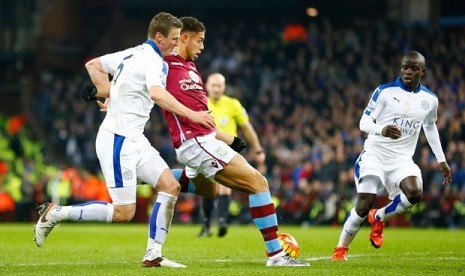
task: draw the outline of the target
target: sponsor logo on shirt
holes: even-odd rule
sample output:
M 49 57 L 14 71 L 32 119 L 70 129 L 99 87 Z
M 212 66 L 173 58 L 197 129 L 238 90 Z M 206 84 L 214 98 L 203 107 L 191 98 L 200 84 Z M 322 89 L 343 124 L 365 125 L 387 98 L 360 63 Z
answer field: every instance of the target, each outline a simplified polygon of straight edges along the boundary
M 199 83 L 200 82 L 200 78 L 194 71 L 190 70 L 189 69 L 189 73 L 188 71 L 190 77 L 195 83 Z
M 393 124 L 397 126 L 398 126 L 401 131 L 402 134 L 407 135 L 413 135 L 417 133 L 420 129 L 422 125 L 423 124 L 419 121 L 414 120 L 410 120 L 406 118 L 401 118 L 397 117 L 393 119 Z
M 203 87 L 199 84 L 195 82 L 190 78 L 188 79 L 183 79 L 179 81 L 180 88 L 185 91 L 188 90 L 203 90 Z

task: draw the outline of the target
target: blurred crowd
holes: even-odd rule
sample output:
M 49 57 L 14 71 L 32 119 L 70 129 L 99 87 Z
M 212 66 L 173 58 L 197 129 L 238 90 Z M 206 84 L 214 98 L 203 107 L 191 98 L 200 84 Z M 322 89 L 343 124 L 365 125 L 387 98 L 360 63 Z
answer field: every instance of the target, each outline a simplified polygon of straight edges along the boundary
M 447 187 L 442 186 L 442 176 L 437 169 L 437 162 L 422 134 L 414 158 L 422 170 L 424 186 L 424 200 L 414 208 L 410 214 L 391 220 L 391 225 L 435 226 L 446 227 L 465 227 L 465 27 L 437 27 L 403 26 L 393 23 L 356 20 L 351 25 L 337 26 L 328 19 L 303 25 L 292 22 L 259 23 L 249 24 L 245 21 L 207 25 L 206 48 L 196 63 L 204 77 L 217 70 L 227 77 L 227 94 L 237 97 L 247 109 L 252 122 L 266 151 L 266 168 L 261 172 L 267 177 L 281 222 L 297 224 L 341 224 L 354 203 L 356 193 L 353 176 L 353 164 L 361 150 L 366 135 L 358 129 L 359 120 L 372 92 L 380 84 L 393 81 L 399 72 L 401 56 L 408 50 L 416 49 L 426 57 L 427 73 L 422 82 L 438 95 L 440 104 L 437 123 L 445 153 L 453 172 L 453 183 Z M 44 72 L 41 78 L 41 88 L 32 106 L 56 150 L 63 160 L 59 170 L 63 175 L 63 168 L 75 168 L 73 173 L 83 179 L 92 176 L 101 182 L 99 164 L 95 154 L 95 137 L 103 117 L 96 104 L 82 101 L 78 91 L 89 82 L 85 73 L 71 74 Z M 155 107 L 145 133 L 170 166 L 179 166 L 159 109 Z M 198 199 L 191 195 L 183 195 L 178 202 L 176 220 L 184 222 L 196 222 L 199 214 Z M 234 193 L 231 208 L 231 222 L 248 223 L 247 200 L 242 193 Z M 45 197 L 51 197 L 50 186 L 53 181 L 45 176 L 37 176 L 34 180 L 44 192 Z M 152 195 L 146 190 L 140 193 L 147 203 Z M 386 196 L 380 195 L 378 205 L 387 201 Z M 75 200 L 73 191 L 65 198 L 69 201 Z M 30 202 L 40 202 L 36 195 Z

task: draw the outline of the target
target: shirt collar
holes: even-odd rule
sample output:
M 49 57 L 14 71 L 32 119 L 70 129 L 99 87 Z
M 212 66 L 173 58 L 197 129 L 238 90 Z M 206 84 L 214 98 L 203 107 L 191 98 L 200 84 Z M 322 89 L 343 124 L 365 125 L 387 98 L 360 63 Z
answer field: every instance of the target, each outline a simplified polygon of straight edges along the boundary
M 412 90 L 408 87 L 402 82 L 400 77 L 398 77 L 395 82 L 399 86 L 404 90 L 410 92 L 412 92 Z M 421 90 L 421 86 L 422 86 L 420 82 L 417 88 L 413 90 L 413 92 L 417 93 L 418 92 Z
M 149 44 L 160 57 L 162 57 L 162 54 L 159 48 L 152 40 L 148 39 L 144 42 L 148 44 Z

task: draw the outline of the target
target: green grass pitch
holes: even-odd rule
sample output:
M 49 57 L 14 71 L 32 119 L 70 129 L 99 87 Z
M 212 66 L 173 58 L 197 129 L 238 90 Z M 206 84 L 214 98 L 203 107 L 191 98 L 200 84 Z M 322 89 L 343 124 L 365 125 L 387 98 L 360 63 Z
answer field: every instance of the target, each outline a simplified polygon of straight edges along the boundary
M 145 250 L 147 235 L 147 225 L 135 224 L 82 224 L 64 223 L 55 228 L 42 248 L 38 248 L 33 241 L 32 224 L 14 224 L 2 223 L 0 227 L 0 275 L 190 275 L 204 275 L 208 276 L 221 275 L 456 275 L 465 275 L 465 230 L 412 229 L 386 228 L 384 246 L 380 249 L 373 249 L 368 240 L 369 229 L 365 227 L 361 229 L 349 252 L 349 261 L 341 263 L 329 260 L 333 249 L 338 239 L 340 228 L 318 227 L 301 228 L 297 227 L 281 226 L 280 231 L 291 233 L 299 243 L 301 251 L 299 259 L 310 261 L 311 267 L 283 268 L 275 267 L 269 268 L 265 266 L 264 246 L 258 231 L 252 226 L 232 226 L 226 237 L 196 238 L 201 226 L 183 225 L 173 225 L 164 248 L 164 255 L 187 265 L 187 269 L 153 268 L 141 268 L 140 263 Z

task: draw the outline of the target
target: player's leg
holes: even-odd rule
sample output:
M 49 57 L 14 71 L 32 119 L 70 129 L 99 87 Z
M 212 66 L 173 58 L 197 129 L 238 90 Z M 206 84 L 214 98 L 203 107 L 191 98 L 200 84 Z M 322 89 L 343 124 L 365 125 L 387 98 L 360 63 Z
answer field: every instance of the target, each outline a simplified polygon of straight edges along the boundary
M 198 236 L 201 237 L 208 237 L 212 236 L 211 227 L 212 214 L 214 209 L 215 209 L 214 202 L 215 204 L 215 197 L 211 197 L 209 198 L 203 198 L 202 201 L 201 205 L 203 213 L 203 224 L 201 230 L 201 231 Z
M 339 261 L 343 261 L 347 260 L 347 254 L 349 246 L 359 231 L 361 225 L 367 216 L 375 201 L 378 188 L 382 184 L 379 177 L 368 175 L 359 180 L 356 186 L 358 194 L 356 206 L 351 210 L 343 226 L 337 247 L 334 249 L 333 260 Z
M 181 188 L 181 192 L 185 192 L 194 193 L 203 197 L 202 206 L 204 214 L 204 223 L 201 230 L 199 237 L 208 237 L 212 235 L 210 228 L 211 217 L 211 213 L 213 209 L 214 198 L 215 198 L 217 193 L 218 187 L 217 183 L 208 179 L 203 175 L 199 174 L 191 180 L 188 178 L 184 169 L 172 169 L 171 171 L 176 180 L 180 182 Z
M 127 154 L 132 146 L 130 142 L 125 141 L 124 137 L 120 136 L 104 131 L 100 131 L 97 137 L 96 145 L 97 153 L 106 182 L 109 187 L 109 193 L 112 198 L 113 204 L 99 201 L 95 201 L 69 206 L 61 206 L 51 203 L 45 203 L 40 206 L 39 212 L 40 216 L 38 222 L 35 227 L 35 241 L 38 246 L 42 246 L 46 238 L 55 226 L 62 221 L 84 221 L 109 222 L 130 221 L 134 215 L 135 211 L 136 193 L 136 180 L 123 178 L 123 173 L 121 168 L 129 168 L 124 171 L 125 175 L 133 174 L 130 169 L 135 167 L 135 157 Z
M 372 232 L 370 238 L 372 244 L 375 248 L 379 248 L 382 244 L 383 239 L 382 232 L 384 226 L 384 222 L 389 218 L 395 215 L 405 212 L 421 199 L 422 191 L 422 183 L 421 172 L 419 168 L 411 159 L 409 160 L 402 159 L 391 162 L 390 167 L 385 186 L 391 200 L 391 202 L 379 210 L 374 209 L 369 212 L 368 219 L 372 226 Z
M 147 267 L 156 267 L 160 266 L 177 267 L 185 267 L 184 265 L 168 260 L 162 256 L 162 247 L 166 239 L 173 217 L 175 204 L 180 191 L 180 186 L 173 176 L 166 163 L 155 149 L 147 144 L 144 148 L 143 155 L 141 162 L 137 169 L 138 176 L 143 182 L 151 184 L 158 192 L 156 201 L 153 206 L 149 221 L 149 236 L 148 238 L 146 252 L 143 258 L 142 266 Z
M 267 265 L 274 266 L 306 266 L 309 264 L 296 261 L 285 255 L 281 247 L 277 238 L 278 225 L 277 224 L 277 219 L 266 179 L 241 156 L 224 143 L 214 138 L 214 134 L 193 138 L 185 142 L 180 148 L 176 149 L 179 158 L 186 166 L 186 174 L 190 177 L 195 177 L 200 173 L 204 174 L 207 178 L 213 178 L 220 183 L 230 188 L 245 192 L 249 194 L 249 203 L 253 221 L 262 233 L 269 258 Z
M 401 192 L 397 193 L 393 199 L 389 204 L 384 207 L 377 210 L 374 216 L 376 220 L 385 221 L 395 215 L 403 213 L 408 210 L 414 205 L 418 203 L 421 199 L 422 193 L 422 188 L 421 179 L 415 176 L 409 176 L 400 181 L 400 186 Z
M 229 188 L 222 185 L 219 185 L 218 196 L 218 204 L 217 208 L 218 214 L 218 221 L 219 225 L 218 236 L 221 237 L 225 236 L 227 233 L 228 228 L 227 227 L 227 222 L 229 215 L 229 210 L 231 199 L 231 194 L 232 190 Z
M 202 193 L 204 189 L 211 193 L 203 197 L 202 204 L 203 216 L 204 214 L 203 221 L 203 225 L 199 237 L 208 237 L 212 236 L 211 227 L 212 214 L 214 209 L 215 209 L 214 205 L 216 196 L 217 195 L 210 192 L 217 191 L 218 184 L 206 178 L 202 174 L 198 174 L 192 181 L 199 193 Z M 212 189 L 212 185 L 215 187 Z
M 278 225 L 276 213 L 274 205 L 271 200 L 271 196 L 266 179 L 239 154 L 235 155 L 224 168 L 215 175 L 215 180 L 225 186 L 236 190 L 245 192 L 249 194 L 249 203 L 252 220 L 261 233 L 265 243 L 266 251 L 268 257 L 267 266 L 305 266 L 309 265 L 308 263 L 298 262 L 286 256 L 278 240 Z

